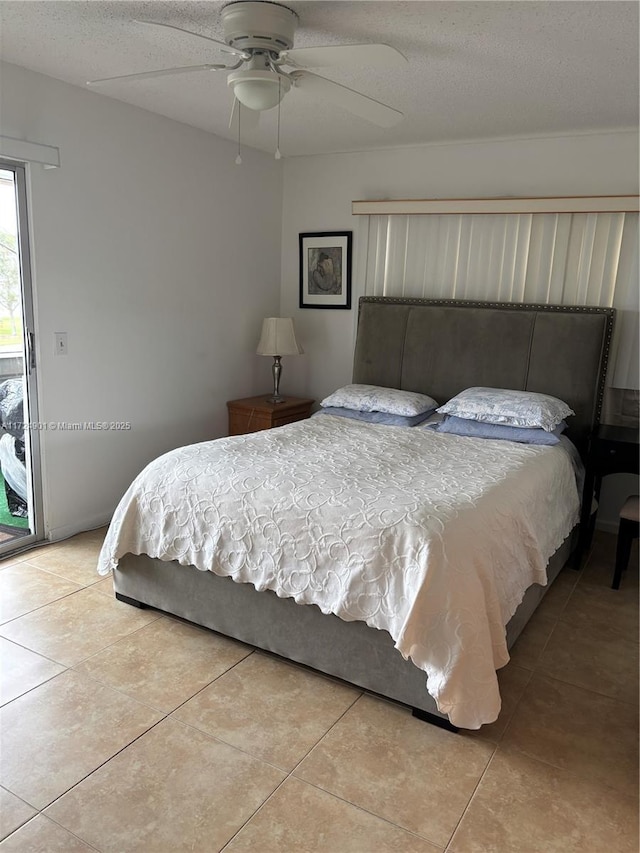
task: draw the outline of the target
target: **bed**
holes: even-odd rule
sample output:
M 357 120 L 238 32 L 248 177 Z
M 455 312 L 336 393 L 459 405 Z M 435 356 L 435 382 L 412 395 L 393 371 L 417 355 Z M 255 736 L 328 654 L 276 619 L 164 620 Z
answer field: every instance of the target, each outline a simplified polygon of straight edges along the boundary
M 416 716 L 446 727 L 476 728 L 495 719 L 501 707 L 495 671 L 508 661 L 508 651 L 570 555 L 580 508 L 574 475 L 563 447 L 536 448 L 504 442 L 429 435 L 427 430 L 383 428 L 318 415 L 308 421 L 249 436 L 239 436 L 179 449 L 151 464 L 125 496 L 113 519 L 100 559 L 101 572 L 113 571 L 116 598 L 135 606 L 152 606 L 410 706 Z M 565 401 L 574 410 L 566 434 L 580 455 L 586 455 L 589 436 L 599 420 L 614 313 L 613 309 L 366 297 L 360 303 L 352 382 L 424 393 L 443 403 L 472 385 L 546 393 Z M 379 537 L 397 522 L 386 509 L 370 514 L 378 499 L 379 471 L 395 490 L 385 501 L 403 521 L 401 543 Z M 437 469 L 442 491 L 426 513 L 417 503 L 416 489 L 428 470 Z M 475 470 L 499 470 L 510 491 L 494 488 L 489 498 L 474 498 Z M 220 488 L 216 506 L 204 508 L 191 483 L 214 477 L 234 487 Z M 497 535 L 491 526 L 497 515 L 507 517 L 507 504 L 522 505 L 507 535 Z M 172 534 L 171 548 L 159 547 L 167 531 L 168 506 L 192 539 Z M 466 454 L 450 474 L 444 461 Z M 450 494 L 462 495 L 463 506 L 450 509 Z M 196 515 L 207 522 L 194 533 L 191 522 Z M 535 531 L 529 529 L 528 514 L 540 516 Z M 481 602 L 478 614 L 471 609 L 470 600 Z M 281 472 L 275 492 L 274 466 Z M 445 574 L 457 580 L 445 586 Z

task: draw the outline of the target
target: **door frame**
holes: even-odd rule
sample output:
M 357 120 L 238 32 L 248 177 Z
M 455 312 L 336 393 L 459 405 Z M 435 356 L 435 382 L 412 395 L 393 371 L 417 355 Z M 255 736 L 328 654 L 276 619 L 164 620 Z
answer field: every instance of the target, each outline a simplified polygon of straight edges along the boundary
M 23 374 L 25 381 L 24 420 L 31 428 L 25 429 L 25 458 L 27 462 L 27 482 L 29 501 L 29 517 L 31 532 L 8 542 L 0 543 L 0 559 L 23 550 L 44 539 L 44 523 L 40 434 L 37 425 L 39 424 L 37 382 L 33 287 L 28 206 L 28 164 L 0 158 L 0 169 L 13 172 L 15 181 L 18 237 L 18 254 L 20 265 L 23 332 Z

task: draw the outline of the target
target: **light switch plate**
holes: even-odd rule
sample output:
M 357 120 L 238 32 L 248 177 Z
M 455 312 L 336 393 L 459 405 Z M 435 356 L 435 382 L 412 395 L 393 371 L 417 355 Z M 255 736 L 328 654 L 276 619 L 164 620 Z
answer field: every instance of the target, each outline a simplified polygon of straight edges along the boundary
M 68 351 L 68 347 L 67 332 L 54 332 L 55 350 L 55 355 L 67 355 Z

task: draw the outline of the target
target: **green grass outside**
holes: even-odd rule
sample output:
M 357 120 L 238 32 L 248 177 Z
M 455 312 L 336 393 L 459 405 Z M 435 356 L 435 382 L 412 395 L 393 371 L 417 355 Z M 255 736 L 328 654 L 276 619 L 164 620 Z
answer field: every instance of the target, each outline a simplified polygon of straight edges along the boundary
M 14 335 L 11 320 L 9 317 L 0 317 L 0 346 L 17 345 L 22 345 L 22 317 L 15 317 L 15 324 L 16 332 Z
M 10 512 L 7 504 L 4 480 L 0 472 L 0 524 L 4 524 L 10 526 L 24 529 L 28 528 L 29 524 L 28 518 L 24 518 L 14 517 Z

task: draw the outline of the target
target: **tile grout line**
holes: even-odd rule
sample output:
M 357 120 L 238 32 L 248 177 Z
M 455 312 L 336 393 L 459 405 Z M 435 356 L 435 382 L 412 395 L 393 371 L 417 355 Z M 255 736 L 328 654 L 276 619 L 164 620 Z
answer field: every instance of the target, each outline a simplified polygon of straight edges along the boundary
M 50 605 L 63 600 L 83 591 L 90 589 L 101 581 L 96 581 L 86 585 L 78 584 L 77 581 L 73 581 L 66 577 L 55 573 L 34 565 L 25 560 L 20 564 L 16 564 L 16 568 L 27 563 L 30 567 L 53 577 L 71 584 L 75 584 L 77 588 L 32 608 L 22 613 L 0 622 L 0 633 L 5 626 L 19 619 L 32 614 Z M 99 594 L 104 595 L 104 593 Z
M 572 682 L 547 673 L 543 671 L 532 671 L 532 676 L 537 675 L 570 687 L 585 691 L 587 693 L 625 705 L 635 709 L 638 709 L 638 703 L 619 698 L 590 688 L 583 685 Z
M 56 673 L 48 678 L 28 689 L 4 703 L 0 707 L 0 712 L 8 708 L 13 702 L 26 696 L 30 693 L 71 670 L 71 668 L 65 667 L 62 672 Z
M 79 588 L 66 593 L 65 593 L 53 599 L 8 619 L 4 621 L 0 622 L 0 632 L 6 626 L 19 619 L 37 612 L 48 606 L 71 596 L 89 587 L 77 587 Z
M 6 835 L 0 838 L 0 844 L 15 832 L 39 814 L 41 813 L 20 796 L 11 791 L 3 785 L 0 785 L 0 788 L 13 796 L 29 808 L 35 811 L 37 813 L 27 818 L 19 824 Z
M 498 751 L 499 746 L 496 743 L 494 750 L 490 756 L 484 769 L 468 800 L 466 805 L 460 817 L 452 831 L 444 849 L 444 853 L 450 850 L 450 847 L 455 835 L 472 803 L 472 802 Z
M 195 725 L 177 718 L 173 718 L 175 722 L 185 726 L 209 737 L 217 741 L 233 748 L 253 759 L 264 763 L 282 772 L 287 773 L 287 777 L 292 774 L 298 765 L 320 741 L 315 743 L 292 770 L 288 771 L 276 764 L 263 758 L 260 758 L 244 749 L 226 741 L 220 736 L 214 735 L 199 728 Z M 190 701 L 199 695 L 223 676 L 230 672 L 236 667 L 248 659 L 254 652 L 258 655 L 263 651 L 257 647 L 253 647 L 252 652 L 226 670 L 179 705 L 168 715 L 171 716 Z M 330 729 L 334 726 L 355 703 L 360 697 L 359 695 L 354 701 L 340 716 L 320 738 L 321 741 Z
M 21 643 L 13 639 L 10 639 L 1 635 L 0 634 L 0 639 L 17 646 L 22 649 L 32 654 L 37 655 L 50 662 L 64 667 L 69 668 L 67 665 L 60 662 L 52 658 L 47 655 L 40 652 L 37 652 Z
M 194 694 L 178 704 L 169 714 L 170 717 L 173 714 L 193 699 L 200 695 L 205 690 L 225 675 L 230 672 L 253 655 L 256 651 L 256 647 L 249 647 L 251 650 L 243 657 L 214 678 L 204 686 L 197 690 Z M 207 734 L 194 726 L 189 726 L 202 733 Z M 184 722 L 176 718 L 175 722 Z M 182 723 L 186 725 L 190 724 Z
M 46 820 L 50 821 L 55 825 L 59 827 L 67 833 L 85 845 L 91 850 L 97 851 L 97 853 L 102 853 L 101 850 L 66 827 L 65 827 L 49 815 L 45 815 L 43 811 L 39 811 L 36 815 L 32 816 L 28 821 L 24 823 L 8 836 L 3 841 L 7 840 L 16 832 L 27 824 L 33 821 L 38 817 L 42 817 Z
M 513 745 L 506 746 L 502 746 L 503 752 L 507 753 L 511 750 L 529 759 L 559 772 L 580 781 L 584 781 L 584 775 L 581 775 L 578 771 L 564 767 L 560 767 L 538 756 L 532 754 Z M 597 780 L 599 787 L 608 791 L 620 797 L 636 800 L 638 798 L 627 791 L 617 788 L 602 780 Z
M 116 639 L 86 657 L 82 658 L 71 665 L 69 668 L 73 669 L 83 663 L 111 648 L 120 642 L 132 637 L 136 634 L 158 621 L 163 617 L 159 614 L 156 618 L 150 620 L 144 624 Z M 102 595 L 101 593 L 97 593 L 98 595 Z M 97 681 L 99 679 L 93 679 Z
M 106 765 L 115 758 L 155 728 L 161 723 L 171 718 L 173 722 L 186 728 L 189 728 L 208 738 L 224 745 L 230 748 L 235 749 L 251 758 L 255 761 L 260 761 L 282 772 L 283 772 L 283 768 L 259 758 L 233 745 L 228 743 L 220 738 L 203 731 L 187 723 L 172 717 L 173 712 L 177 710 L 212 684 L 226 673 L 230 671 L 253 654 L 256 649 L 251 652 L 240 661 L 236 662 L 233 666 L 226 670 L 206 685 L 199 690 L 192 696 L 176 707 L 173 711 L 166 713 L 150 706 L 146 705 L 144 706 L 156 711 L 164 715 L 162 717 L 138 735 L 112 755 L 106 759 L 84 776 L 78 780 L 66 790 L 57 796 L 42 809 L 37 809 L 37 807 L 27 801 L 23 801 L 32 808 L 36 809 L 38 813 L 51 820 L 53 820 L 45 811 L 83 782 Z M 225 848 L 238 833 L 266 803 L 293 773 L 292 769 L 285 777 L 269 796 L 247 820 L 225 844 Z M 320 739 L 321 741 L 325 736 L 353 706 L 361 696 L 358 696 L 354 701 L 340 716 Z M 93 849 L 97 849 L 79 836 L 75 836 L 84 843 L 88 844 Z M 305 755 L 301 761 L 315 748 L 320 741 L 318 741 Z M 63 825 L 55 821 L 53 821 L 67 831 L 71 831 Z M 128 694 L 124 694 L 120 691 L 116 691 L 130 699 L 133 699 Z M 295 770 L 300 763 L 299 761 L 293 769 Z M 4 788 L 13 794 L 14 792 L 9 789 Z M 117 688 L 110 688 L 115 690 Z M 34 816 L 28 820 L 33 819 Z
M 283 771 L 287 774 L 285 777 L 270 794 L 238 829 L 231 838 L 228 839 L 218 853 L 222 853 L 247 824 L 259 813 L 281 788 L 289 778 L 293 776 L 294 772 L 299 766 L 344 716 L 362 697 L 365 693 L 360 693 L 354 700 L 324 733 L 316 743 L 312 745 L 305 754 L 294 766 L 290 771 Z M 283 768 L 277 768 L 282 771 Z
M 34 815 L 14 830 L 10 835 L 11 835 L 16 831 L 38 815 L 41 815 L 54 822 L 66 831 L 78 838 L 81 841 L 89 846 L 93 849 L 99 850 L 87 841 L 79 836 L 77 836 L 66 827 L 56 821 L 49 815 L 45 813 L 46 809 L 55 804 L 59 800 L 107 764 L 113 759 L 126 750 L 130 746 L 154 729 L 156 726 L 170 718 L 173 711 L 167 713 L 161 710 L 145 704 L 118 690 L 107 685 L 103 685 L 95 679 L 90 679 L 95 682 L 108 687 L 123 696 L 137 702 L 147 708 L 163 715 L 163 716 L 150 726 L 126 744 L 119 749 L 112 755 L 107 758 L 96 767 L 74 783 L 69 788 L 58 795 L 50 802 L 48 803 L 41 809 L 14 793 L 11 789 L 1 786 L 2 787 L 14 796 L 26 803 L 32 809 L 36 810 L 37 815 Z M 232 746 L 225 742 L 206 733 L 194 727 L 190 727 L 202 734 L 228 746 Z M 198 691 L 194 696 L 201 692 L 217 680 L 220 677 L 225 673 L 222 673 Z M 181 705 L 177 706 L 176 710 L 194 697 L 192 696 L 185 700 Z M 231 667 L 224 672 L 230 671 L 242 661 L 238 661 Z M 76 671 L 69 667 L 63 671 L 66 672 L 73 671 L 75 674 L 82 675 L 74 672 Z M 176 719 L 172 721 L 181 725 L 187 725 Z M 51 679 L 55 678 L 65 673 L 59 673 Z M 251 653 L 241 660 L 244 660 L 254 652 L 250 652 Z M 255 761 L 255 756 L 251 756 Z M 143 630 L 141 628 L 137 630 Z
M 67 789 L 58 795 L 50 802 L 45 805 L 42 809 L 38 809 L 38 812 L 49 818 L 49 815 L 45 815 L 45 811 L 73 790 L 79 785 L 135 743 L 167 719 L 167 714 L 152 724 L 129 742 L 116 751 L 115 753 L 104 760 L 96 767 L 87 773 L 80 779 L 75 782 Z M 37 807 L 32 805 L 32 809 Z
M 112 755 L 107 758 L 96 767 L 94 768 L 80 779 L 78 780 L 66 790 L 57 796 L 50 802 L 41 809 L 39 809 L 35 806 L 27 801 L 23 801 L 32 808 L 36 809 L 39 815 L 41 814 L 51 820 L 54 820 L 47 814 L 45 814 L 45 811 L 83 782 L 106 765 L 107 764 L 139 740 L 146 735 L 160 724 L 170 718 L 172 712 L 166 713 L 160 710 L 144 704 L 145 703 L 139 703 L 150 709 L 158 712 L 163 715 L 163 716 L 126 744 L 119 749 Z M 219 739 L 199 730 L 194 727 L 189 728 L 193 728 L 201 734 L 203 734 L 208 737 L 219 742 L 224 743 L 228 746 L 232 745 L 227 744 Z M 116 688 L 111 688 L 130 699 L 134 698 L 129 696 L 128 695 L 116 690 Z M 182 725 L 187 725 L 180 722 L 181 721 L 174 719 L 173 722 Z M 90 843 L 86 841 L 79 836 L 76 836 L 84 843 L 88 844 Z M 71 831 L 66 827 L 61 824 L 57 824 L 67 831 Z M 205 689 L 207 685 L 197 692 L 199 693 Z M 8 791 L 13 794 L 14 792 L 7 788 L 4 789 Z M 240 661 L 235 664 L 230 669 L 238 665 Z M 99 849 L 91 845 L 94 849 Z M 190 700 L 187 699 L 183 704 Z M 210 684 L 217 679 L 214 679 Z M 250 756 L 253 757 L 255 760 L 255 756 Z M 137 699 L 132 701 L 138 701 Z M 193 695 L 198 695 L 197 693 Z M 220 676 L 216 677 L 219 678 Z M 58 823 L 57 821 L 54 822 Z
M 122 641 L 128 639 L 160 620 L 156 619 L 97 652 L 68 668 L 79 676 L 86 677 L 98 684 L 142 705 L 158 713 L 165 715 L 163 719 L 169 717 L 174 713 L 217 681 L 221 677 L 229 672 L 253 654 L 256 649 L 253 649 L 246 655 L 201 687 L 193 694 L 182 701 L 174 708 L 168 711 L 150 704 L 126 692 L 121 688 L 101 680 L 91 673 L 81 672 L 74 668 L 100 654 Z M 189 727 L 206 734 L 194 726 Z M 176 719 L 175 722 L 183 722 Z
M 0 625 L 0 638 L 20 646 L 26 650 L 43 657 L 69 669 L 73 668 L 97 655 L 121 641 L 133 635 L 162 618 L 162 613 L 155 617 L 157 618 L 152 619 L 119 638 L 110 642 L 99 650 L 69 665 L 48 657 L 42 653 L 20 643 L 15 640 L 3 636 L 1 633 L 4 624 L 10 624 L 9 622 Z M 82 591 L 89 588 L 88 587 L 73 592 L 63 598 L 69 597 Z M 48 604 L 54 604 L 64 599 L 60 598 Z M 35 612 L 49 605 L 44 605 L 31 612 Z M 97 594 L 103 596 L 102 592 Z M 22 614 L 26 616 L 30 614 Z
M 497 741 L 495 742 L 496 748 L 501 744 L 512 722 L 521 703 L 524 699 L 527 690 L 535 674 L 533 670 L 526 670 L 528 673 L 528 677 L 520 695 L 516 701 L 512 712 L 505 722 L 505 726 Z
M 222 853 L 250 821 L 262 810 L 278 791 L 289 779 L 293 779 L 345 804 L 367 815 L 417 839 L 424 841 L 438 849 L 445 851 L 438 843 L 406 827 L 349 800 L 310 781 L 295 775 L 295 772 L 303 762 L 322 742 L 329 733 L 355 705 L 362 698 L 371 695 L 396 707 L 406 707 L 392 700 L 388 700 L 370 693 L 363 691 L 337 719 L 299 761 L 275 789 L 225 844 L 217 853 Z
M 31 567 L 57 578 L 68 581 L 68 582 L 77 584 L 80 588 L 88 588 L 101 580 L 105 580 L 109 576 L 101 576 L 95 571 L 96 576 L 98 577 L 98 581 L 92 581 L 86 584 L 71 579 L 67 576 L 54 571 L 48 568 L 42 567 L 25 559 L 21 565 L 28 563 Z
M 25 802 L 38 812 L 36 813 L 52 821 L 54 819 L 44 812 L 49 808 L 96 772 L 145 735 L 167 718 L 165 716 L 158 720 L 138 735 L 112 755 L 71 785 L 70 787 L 58 795 L 50 802 L 46 804 L 43 808 L 39 808 L 26 800 Z M 76 835 L 79 840 L 94 849 L 98 850 L 86 840 Z M 66 827 L 54 820 L 55 823 L 74 836 L 75 834 Z M 11 793 L 17 796 L 11 789 L 2 786 Z M 30 820 L 34 819 L 38 815 L 34 815 Z

